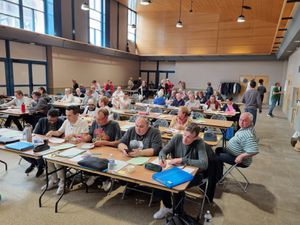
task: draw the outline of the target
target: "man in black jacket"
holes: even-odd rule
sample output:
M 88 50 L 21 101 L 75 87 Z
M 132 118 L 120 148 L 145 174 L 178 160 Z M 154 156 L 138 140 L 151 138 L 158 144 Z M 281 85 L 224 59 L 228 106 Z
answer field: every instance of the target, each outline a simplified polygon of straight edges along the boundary
M 57 130 L 60 128 L 64 121 L 63 119 L 59 118 L 59 113 L 56 109 L 52 109 L 48 111 L 47 117 L 41 118 L 39 120 L 33 132 L 35 134 L 44 135 L 48 133 L 49 131 L 53 130 Z M 35 159 L 27 157 L 21 157 L 30 163 L 32 164 L 24 171 L 28 174 L 33 171 L 33 170 L 36 166 L 38 169 L 37 174 L 36 172 L 36 177 L 39 177 L 42 173 L 43 175 L 44 167 L 44 162 L 42 157 L 38 159 Z

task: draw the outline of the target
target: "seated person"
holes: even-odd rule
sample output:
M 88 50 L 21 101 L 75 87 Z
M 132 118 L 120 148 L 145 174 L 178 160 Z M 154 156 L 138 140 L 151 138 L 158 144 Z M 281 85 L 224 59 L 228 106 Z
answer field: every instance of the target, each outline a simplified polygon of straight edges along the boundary
M 172 128 L 180 130 L 184 130 L 188 124 L 189 125 L 191 123 L 190 112 L 188 108 L 184 106 L 180 106 L 178 111 L 178 115 L 173 117 L 170 124 L 170 128 Z
M 93 95 L 93 91 L 91 89 L 87 89 L 85 95 L 85 96 L 82 101 L 82 106 L 87 106 L 89 98 L 90 99 L 93 99 L 96 103 L 97 99 L 94 98 Z
M 105 96 L 104 96 L 100 98 L 98 103 L 98 107 L 101 108 L 105 108 L 109 111 L 110 115 L 109 113 L 109 119 L 112 120 L 113 120 L 113 114 L 111 113 L 111 109 L 108 105 L 109 103 L 109 99 Z
M 248 112 L 243 112 L 240 117 L 239 124 L 241 128 L 235 134 L 227 143 L 226 148 L 218 147 L 216 150 L 217 159 L 220 163 L 217 163 L 217 180 L 221 180 L 223 173 L 223 162 L 233 165 L 237 163 L 239 167 L 249 167 L 252 161 L 252 157 L 258 153 L 258 143 L 257 139 L 253 125 L 253 118 L 252 114 Z
M 75 106 L 71 105 L 73 106 L 68 106 L 66 109 L 66 118 L 67 118 L 62 125 L 57 131 L 49 131 L 45 136 L 50 137 L 54 136 L 59 137 L 64 134 L 64 137 L 66 141 L 71 141 L 69 142 L 77 143 L 82 142 L 84 137 L 88 134 L 89 129 L 88 127 L 88 123 L 84 120 L 80 119 L 79 114 L 81 109 L 77 106 Z M 65 178 L 63 170 L 60 170 L 55 173 L 51 174 L 50 177 L 48 185 L 48 190 L 53 188 L 57 186 L 58 184 L 58 188 L 56 192 L 59 195 L 63 193 L 64 189 L 64 182 Z M 52 163 L 48 163 L 48 169 L 49 173 L 57 168 L 58 169 L 63 167 Z M 42 188 L 43 189 L 47 188 L 45 184 Z M 59 181 L 58 183 L 58 179 L 59 177 Z
M 207 105 L 208 109 L 209 110 L 213 111 L 217 111 L 220 110 L 220 104 L 217 100 L 216 102 L 216 97 L 213 95 L 211 95 L 209 99 L 205 104 Z
M 150 126 L 149 121 L 144 117 L 138 117 L 135 123 L 135 127 L 130 127 L 121 139 L 118 148 L 125 156 L 135 157 L 144 156 L 150 156 L 157 155 L 161 149 L 162 145 L 161 135 L 159 130 L 154 128 Z
M 2 104 L 1 106 L 5 107 L 20 108 L 23 103 L 27 106 L 30 104 L 30 99 L 24 96 L 23 92 L 21 90 L 17 90 L 16 92 L 15 90 L 15 98 L 7 103 Z M 11 124 L 12 120 L 16 125 L 18 129 L 22 131 L 23 129 L 23 128 L 19 120 L 19 117 L 17 117 L 9 115 L 4 124 L 4 125 L 6 128 L 10 128 L 11 126 Z
M 184 106 L 185 104 L 185 102 L 182 98 L 182 94 L 180 93 L 176 93 L 176 94 L 175 98 L 171 104 L 171 106 L 179 107 L 180 106 Z
M 116 91 L 112 94 L 112 104 L 115 109 L 119 109 L 120 107 L 120 102 L 122 98 L 123 100 L 124 95 L 124 91 L 123 93 L 121 86 L 118 86 Z
M 82 114 L 82 115 L 88 117 L 86 116 L 95 117 L 96 113 L 96 105 L 93 98 L 92 98 L 88 100 L 88 105 L 84 107 L 86 108 L 84 110 Z
M 33 134 L 46 135 L 49 131 L 54 130 L 58 130 L 64 122 L 63 119 L 59 118 L 59 113 L 56 109 L 52 109 L 48 111 L 47 117 L 41 118 L 39 120 L 33 131 Z M 36 166 L 38 169 L 37 174 L 36 172 L 36 177 L 38 177 L 43 174 L 44 168 L 44 161 L 42 157 L 38 159 L 31 158 L 22 156 L 22 158 L 32 164 L 24 171 L 28 174 L 33 171 L 33 170 Z
M 226 118 L 231 121 L 239 121 L 240 113 L 241 112 L 238 105 L 234 103 L 233 104 L 233 99 L 234 98 L 230 97 L 228 99 L 227 97 L 226 104 L 222 107 L 222 111 L 229 113 L 232 113 L 239 112 L 239 113 L 231 117 Z
M 95 86 L 91 86 L 90 89 L 92 91 L 92 95 L 94 99 L 98 100 L 99 98 L 99 94 L 96 90 L 96 87 Z
M 216 100 L 219 101 L 224 101 L 224 100 L 220 92 L 218 91 L 215 92 Z
M 124 96 L 123 97 L 120 101 L 120 109 L 123 110 L 129 109 L 131 104 L 131 99 L 129 97 L 128 93 L 124 93 Z
M 81 89 L 80 88 L 76 88 L 74 96 L 81 98 L 84 98 L 85 96 L 81 91 Z
M 199 109 L 200 107 L 200 101 L 196 100 L 194 95 L 193 93 L 189 93 L 189 99 L 185 104 L 185 106 L 189 108 L 191 110 L 195 109 Z
M 162 91 L 158 91 L 157 95 L 153 102 L 154 104 L 159 105 L 164 105 L 166 104 L 164 96 L 164 92 Z
M 97 112 L 95 121 L 92 124 L 89 131 L 88 135 L 85 136 L 84 139 L 87 142 L 93 142 L 97 147 L 104 146 L 110 146 L 117 147 L 120 142 L 121 135 L 121 131 L 118 123 L 114 121 L 108 119 L 109 115 L 109 114 L 108 110 L 104 108 L 100 108 Z M 86 183 L 89 187 L 90 186 L 94 183 L 98 176 L 92 175 L 94 176 L 90 176 Z M 108 191 L 111 184 L 108 179 L 105 179 L 102 186 L 104 190 Z
M 162 167 L 167 167 L 167 160 L 166 162 L 167 155 L 171 154 L 172 158 L 168 163 L 169 164 L 177 166 L 180 165 L 187 165 L 197 167 L 199 168 L 198 172 L 195 174 L 194 179 L 190 182 L 189 187 L 195 186 L 200 184 L 202 179 L 202 172 L 208 168 L 208 158 L 206 153 L 206 149 L 204 141 L 199 137 L 200 127 L 194 124 L 189 124 L 185 129 L 183 134 L 176 134 L 162 150 L 160 151 L 159 156 L 160 161 L 159 162 Z M 154 219 L 161 219 L 168 215 L 166 214 L 172 213 L 172 206 L 171 193 L 167 191 L 160 190 L 156 190 L 156 195 L 161 199 L 163 203 L 163 207 L 153 215 Z M 179 213 L 183 211 L 183 205 L 184 191 L 174 195 L 174 200 L 173 204 L 176 208 L 174 213 Z
M 66 88 L 65 90 L 65 94 L 61 100 L 60 101 L 64 103 L 73 103 L 74 101 L 74 97 L 70 88 Z
M 201 104 L 205 104 L 207 100 L 205 96 L 203 91 L 200 91 L 196 99 L 198 99 L 199 100 Z

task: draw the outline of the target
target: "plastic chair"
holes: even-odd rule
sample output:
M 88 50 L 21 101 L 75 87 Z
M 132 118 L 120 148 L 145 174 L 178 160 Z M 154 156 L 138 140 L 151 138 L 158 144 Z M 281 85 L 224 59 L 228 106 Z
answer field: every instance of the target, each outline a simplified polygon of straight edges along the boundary
M 197 119 L 204 118 L 204 115 L 202 113 L 198 112 L 193 112 L 192 115 L 193 113 L 193 118 L 191 119 Z
M 167 120 L 161 119 L 159 119 L 157 120 L 153 123 L 154 128 L 155 127 L 169 127 L 169 124 Z
M 216 114 L 212 115 L 211 119 L 220 120 L 226 121 L 227 120 L 226 116 L 219 114 Z
M 131 122 L 135 122 L 138 117 L 138 115 L 134 115 L 130 117 L 128 121 Z
M 178 110 L 176 109 L 172 110 L 168 113 L 171 115 L 177 115 L 178 114 Z
M 116 120 L 120 120 L 120 114 L 119 113 L 115 113 L 114 111 L 113 115 L 113 119 Z
M 144 112 L 148 109 L 146 107 L 142 106 L 137 106 L 136 104 L 135 109 L 138 111 L 144 111 Z
M 233 164 L 235 165 L 231 165 L 224 173 L 222 177 L 218 182 L 218 184 L 222 184 L 227 175 L 230 174 L 233 179 L 237 182 L 241 189 L 245 192 L 247 191 L 247 188 L 250 183 L 247 178 L 242 172 L 239 168 L 238 164 Z M 242 183 L 243 182 L 238 181 L 234 175 L 232 174 L 233 170 L 235 170 L 242 176 L 246 183 L 244 186 Z M 226 168 L 225 164 L 224 162 L 224 167 Z
M 152 108 L 150 111 L 150 112 L 159 113 L 163 113 L 163 110 L 161 108 L 155 107 L 156 108 Z

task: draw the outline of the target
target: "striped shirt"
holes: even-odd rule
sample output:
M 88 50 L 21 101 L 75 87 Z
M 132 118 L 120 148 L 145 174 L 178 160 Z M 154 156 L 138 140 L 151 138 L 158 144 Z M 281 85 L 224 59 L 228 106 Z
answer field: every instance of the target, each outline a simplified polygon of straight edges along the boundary
M 251 154 L 258 153 L 258 145 L 256 136 L 255 131 L 252 126 L 247 128 L 242 128 L 238 131 L 236 133 L 234 137 L 233 137 L 229 140 L 227 145 L 227 149 L 229 153 L 235 156 L 245 153 Z M 252 157 L 248 157 L 250 158 L 245 158 L 242 163 L 246 166 L 250 165 L 252 161 Z

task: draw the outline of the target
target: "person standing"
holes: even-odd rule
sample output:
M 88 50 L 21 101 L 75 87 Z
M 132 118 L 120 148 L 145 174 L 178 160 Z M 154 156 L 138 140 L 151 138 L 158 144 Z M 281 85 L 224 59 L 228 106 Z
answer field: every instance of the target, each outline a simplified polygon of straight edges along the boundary
M 206 99 L 209 99 L 212 94 L 213 96 L 214 91 L 211 85 L 211 82 L 208 82 L 207 84 L 206 95 Z
M 280 83 L 278 82 L 274 84 L 276 85 L 275 86 L 272 91 L 271 103 L 268 114 L 267 115 L 267 116 L 271 117 L 275 116 L 273 114 L 273 111 L 275 107 L 278 100 L 279 100 L 282 93 L 279 88 L 280 88 Z
M 262 111 L 261 98 L 259 92 L 255 89 L 256 85 L 256 81 L 252 80 L 250 82 L 250 89 L 243 94 L 242 101 L 245 105 L 245 112 L 250 112 L 253 116 L 253 125 L 255 125 L 257 116 L 257 109 L 259 109 L 259 113 L 263 112 Z
M 259 92 L 261 99 L 261 103 L 263 104 L 264 95 L 266 92 L 266 88 L 263 84 L 264 80 L 263 82 L 263 79 L 260 79 L 259 81 L 259 85 L 257 89 L 258 93 Z
M 72 89 L 73 93 L 76 93 L 76 89 L 79 88 L 79 85 L 76 80 L 73 79 L 72 81 L 73 85 L 73 91 Z

